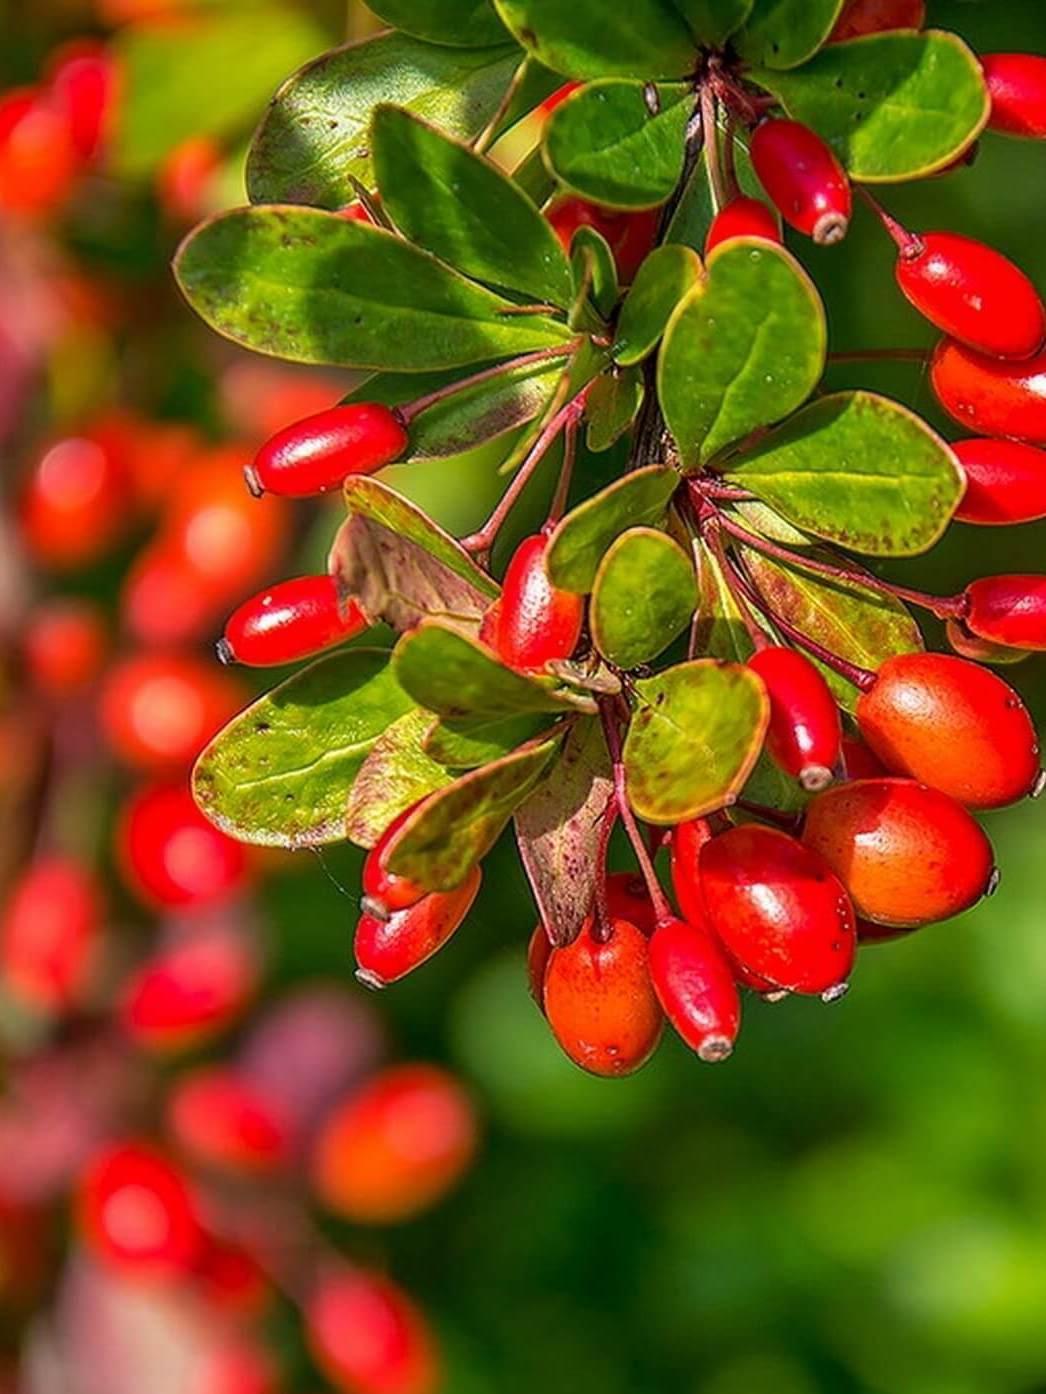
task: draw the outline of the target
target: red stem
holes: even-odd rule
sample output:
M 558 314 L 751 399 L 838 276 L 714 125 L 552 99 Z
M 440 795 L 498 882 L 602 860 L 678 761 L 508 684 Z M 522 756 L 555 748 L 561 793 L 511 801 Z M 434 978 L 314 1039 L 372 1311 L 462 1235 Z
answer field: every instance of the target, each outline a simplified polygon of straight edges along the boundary
M 654 909 L 656 922 L 660 924 L 673 917 L 672 911 L 664 894 L 645 843 L 628 800 L 620 736 L 611 702 L 600 702 L 600 714 L 613 768 L 615 799 L 618 811 L 631 843 Z
M 575 340 L 563 345 L 536 351 L 494 366 L 449 384 L 398 408 L 397 413 L 407 426 L 419 415 L 433 406 L 463 391 L 495 379 L 523 366 L 557 358 L 568 357 L 580 347 L 581 341 Z
M 876 215 L 900 251 L 902 255 L 909 258 L 919 255 L 923 249 L 922 239 L 909 231 L 896 219 L 862 186 L 856 185 L 857 191 Z

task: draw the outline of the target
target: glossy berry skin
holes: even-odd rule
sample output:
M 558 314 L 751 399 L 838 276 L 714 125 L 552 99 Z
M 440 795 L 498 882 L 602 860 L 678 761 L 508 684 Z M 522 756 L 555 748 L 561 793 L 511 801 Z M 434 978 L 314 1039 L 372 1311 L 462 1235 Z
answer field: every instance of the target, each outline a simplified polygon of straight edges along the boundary
M 994 876 L 993 852 L 988 839 L 971 814 L 949 796 L 909 779 L 890 778 L 858 781 L 833 787 L 816 797 L 808 808 L 803 840 L 827 862 L 846 885 L 859 915 L 876 923 L 899 928 L 915 928 L 949 918 L 969 908 L 990 890 Z
M 193 653 L 146 651 L 121 660 L 110 668 L 102 688 L 100 703 L 101 726 L 111 750 L 129 766 L 147 772 L 159 772 L 189 765 L 218 730 L 227 723 L 248 700 L 239 683 Z
M 997 675 L 960 657 L 933 653 L 912 653 L 889 658 L 878 671 L 875 683 L 859 699 L 855 714 L 864 740 L 891 772 L 906 775 L 944 793 L 970 808 L 984 809 L 1003 807 L 1029 795 L 1040 775 L 1039 743 L 1033 722 L 1018 694 Z
M 1046 451 L 1016 441 L 985 438 L 973 438 L 952 444 L 966 479 L 966 490 L 954 517 L 961 522 L 987 526 L 1022 524 L 1046 517 Z
M 519 546 L 510 561 L 503 583 L 500 616 L 496 631 L 497 651 L 504 664 L 524 671 L 544 668 L 550 662 L 569 658 L 578 644 L 584 615 L 584 600 L 582 596 L 555 587 L 549 578 L 546 563 L 549 537 L 543 533 L 526 538 Z
M 370 988 L 383 988 L 408 975 L 442 948 L 464 921 L 479 890 L 482 874 L 477 865 L 471 871 L 462 886 L 449 892 L 428 894 L 411 906 L 394 912 L 385 918 L 364 911 L 357 924 L 354 945 L 358 980 Z
M 1046 576 L 1035 574 L 1017 574 L 986 577 L 971 583 L 965 590 L 963 620 L 968 629 L 978 637 L 1004 646 L 1034 652 L 1046 651 Z
M 277 1104 L 252 1087 L 250 1083 L 227 1065 L 201 1068 L 177 1080 L 167 1100 L 167 1115 L 170 1133 L 182 1151 L 200 1164 L 237 1175 L 265 1175 L 277 1171 L 289 1160 L 290 1140 L 288 1124 Z
M 850 780 L 887 776 L 890 772 L 883 764 L 867 744 L 858 736 L 844 735 L 842 742 L 842 761 L 846 776 Z
M 389 870 L 386 865 L 388 849 L 401 828 L 415 811 L 418 805 L 412 805 L 395 818 L 368 854 L 363 866 L 361 882 L 364 896 L 379 913 L 401 911 L 417 904 L 429 892 L 419 884 Z M 371 914 L 371 907 L 364 907 Z
M 134 1279 L 169 1280 L 182 1278 L 193 1268 L 205 1245 L 196 1202 L 185 1177 L 167 1157 L 147 1143 L 129 1142 L 115 1145 L 95 1158 L 82 1177 L 77 1204 L 77 1216 L 83 1238 L 98 1257 Z
M 942 332 L 984 354 L 1006 359 L 1026 359 L 1038 352 L 1046 338 L 1046 309 L 1033 283 L 1013 262 L 986 244 L 953 232 L 931 232 L 913 236 L 900 251 L 895 268 L 898 285 L 911 304 Z
M 1046 138 L 1046 57 L 1034 54 L 1016 53 L 981 54 L 980 59 L 991 100 L 990 129 L 1007 135 L 1036 139 Z
M 793 649 L 770 645 L 756 653 L 748 662 L 748 667 L 762 679 L 770 700 L 770 718 L 766 741 L 769 753 L 782 770 L 796 779 L 809 791 L 821 790 L 831 782 L 841 749 L 841 721 L 838 707 L 825 679 L 809 658 Z
M 852 191 L 845 172 L 833 152 L 814 131 L 798 122 L 782 119 L 771 119 L 763 122 L 752 135 L 750 153 L 755 170 L 769 197 L 789 225 L 823 245 L 835 244 L 846 235 L 852 213 Z
M 601 207 L 574 196 L 567 196 L 554 204 L 548 211 L 548 219 L 565 250 L 569 253 L 575 232 L 582 227 L 591 227 L 602 235 L 611 247 L 622 283 L 630 284 L 656 241 L 660 215 L 659 209 L 630 212 Z
M 304 1307 L 306 1334 L 311 1355 L 332 1386 L 349 1394 L 435 1394 L 441 1382 L 440 1362 L 432 1334 L 421 1312 L 402 1290 L 386 1277 L 346 1265 L 330 1269 L 321 1275 Z
M 298 577 L 281 582 L 247 600 L 230 616 L 217 648 L 222 662 L 258 667 L 275 666 L 304 659 L 353 638 L 369 626 L 366 617 L 354 601 L 341 606 L 335 579 L 328 575 Z
M 35 689 L 49 697 L 61 700 L 80 694 L 94 682 L 101 670 L 108 645 L 108 630 L 102 609 L 91 602 L 74 599 L 60 599 L 43 604 L 29 616 L 22 638 L 22 652 L 27 671 Z
M 155 1051 L 176 1051 L 199 1045 L 227 1028 L 241 1016 L 256 988 L 259 970 L 256 952 L 247 936 L 219 927 L 206 927 L 164 945 L 136 969 L 124 986 L 119 1006 L 121 1025 L 138 1046 Z
M 180 783 L 150 785 L 131 797 L 122 811 L 117 838 L 121 867 L 128 887 L 149 904 L 165 909 L 199 908 L 224 902 L 245 887 L 248 875 L 247 856 L 244 846 L 225 835 L 199 811 L 187 786 Z
M 659 925 L 650 941 L 649 960 L 651 980 L 664 1013 L 681 1038 L 704 1062 L 713 1063 L 726 1059 L 731 1054 L 740 1028 L 741 1003 L 732 968 L 716 940 L 703 925 L 672 918 Z
M 713 219 L 706 237 L 705 250 L 706 257 L 719 245 L 731 239 L 741 237 L 759 237 L 781 245 L 783 240 L 779 216 L 766 203 L 759 199 L 739 194 L 720 209 Z
M 527 976 L 530 995 L 543 1014 L 545 1013 L 544 999 L 547 971 L 553 950 L 553 946 L 543 925 L 539 923 L 535 928 L 528 943 L 527 958 Z
M 810 994 L 835 993 L 847 981 L 852 967 L 856 941 L 853 909 L 842 883 L 824 861 L 795 839 L 776 829 L 753 824 L 736 827 L 711 840 L 702 850 L 700 858 L 701 889 L 708 923 L 731 958 L 779 989 Z
M 674 826 L 670 835 L 670 860 L 672 884 L 675 898 L 684 920 L 696 925 L 702 924 L 705 918 L 704 903 L 700 889 L 700 852 L 713 835 L 711 826 L 707 820 L 699 818 Z
M 350 475 L 372 474 L 402 456 L 410 440 L 402 420 L 388 408 L 379 404 L 359 403 L 332 408 L 287 427 L 264 444 L 245 473 L 250 491 L 257 495 L 268 492 L 288 497 L 305 498 L 339 488 Z
M 634 1073 L 650 1059 L 659 1044 L 663 1027 L 663 1016 L 649 977 L 647 937 L 626 920 L 611 921 L 607 943 L 600 942 L 589 920 L 571 945 L 553 950 L 545 978 L 545 1011 L 558 1044 L 575 1064 L 590 1073 L 605 1077 L 618 1077 Z
M 951 339 L 943 339 L 931 359 L 930 378 L 935 395 L 943 409 L 966 430 L 985 436 L 1012 436 L 1033 444 L 1046 445 L 1046 352 L 1020 363 L 1008 362 L 979 353 Z
M 900 29 L 921 29 L 925 23 L 926 13 L 925 0 L 848 0 L 843 9 L 829 38 L 828 43 L 836 43 L 866 35 Z
M 39 858 L 26 869 L 11 887 L 0 921 L 0 978 L 6 991 L 32 1010 L 48 1014 L 62 1012 L 83 998 L 96 960 L 102 926 L 103 904 L 101 889 L 91 871 L 76 859 L 56 855 Z
M 656 927 L 656 913 L 642 876 L 628 872 L 614 872 L 606 877 L 605 894 L 608 913 L 611 919 L 623 919 L 634 925 L 649 937 Z
M 310 1170 L 314 1189 L 321 1202 L 340 1215 L 357 1223 L 382 1224 L 406 1221 L 434 1205 L 458 1182 L 475 1156 L 477 1125 L 472 1102 L 450 1073 L 430 1065 L 406 1065 L 386 1069 L 352 1093 L 331 1113 L 316 1140 Z

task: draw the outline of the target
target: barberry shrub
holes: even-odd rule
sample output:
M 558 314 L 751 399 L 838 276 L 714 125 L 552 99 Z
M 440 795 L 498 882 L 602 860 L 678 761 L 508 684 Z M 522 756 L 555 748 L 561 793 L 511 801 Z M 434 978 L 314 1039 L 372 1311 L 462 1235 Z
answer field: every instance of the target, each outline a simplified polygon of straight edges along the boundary
M 194 773 L 199 807 L 225 831 L 248 842 L 303 848 L 347 838 L 370 851 L 358 948 L 362 980 L 376 987 L 418 967 L 466 915 L 481 860 L 512 821 L 545 937 L 530 946 L 531 987 L 561 1045 L 583 1067 L 615 1076 L 640 1066 L 657 1046 L 663 1013 L 705 1060 L 729 1055 L 741 1019 L 735 984 L 767 996 L 845 993 L 856 948 L 964 910 L 997 881 L 989 842 L 968 811 L 1002 806 L 1041 789 L 1037 736 L 1017 693 L 971 658 L 1046 647 L 1046 585 L 1041 577 L 984 578 L 958 597 L 936 597 L 882 579 L 873 564 L 928 551 L 963 506 L 966 460 L 980 462 L 966 522 L 996 524 L 1042 516 L 1046 313 L 1035 286 L 1001 254 L 956 233 L 905 230 L 868 192 L 961 166 L 993 114 L 980 60 L 956 34 L 918 29 L 923 9 L 815 0 L 370 0 L 390 30 L 317 59 L 283 85 L 259 128 L 248 161 L 249 206 L 221 214 L 188 236 L 175 267 L 187 300 L 216 331 L 259 353 L 364 372 L 362 387 L 262 448 L 247 484 L 299 496 L 342 487 L 347 514 L 329 559 L 343 626 L 266 594 L 246 603 L 259 643 L 248 663 L 314 656 L 371 625 L 397 637 L 328 651 L 237 718 L 205 750 Z M 944 335 L 931 375 L 943 409 L 977 438 L 959 453 L 906 405 L 866 390 L 826 393 L 827 317 L 803 255 L 811 242 L 838 248 L 864 204 L 896 244 L 899 289 Z M 455 538 L 379 476 L 392 460 L 429 472 L 482 444 L 507 481 L 500 503 L 473 534 Z M 494 569 L 491 552 L 542 463 L 559 474 L 544 527 Z M 607 849 L 622 823 L 644 880 L 625 906 L 606 881 Z M 912 607 L 942 619 L 961 657 L 928 654 Z M 1010 109 L 996 128 L 1035 135 L 1033 63 L 1024 125 Z M 667 839 L 680 920 L 661 886 L 656 854 Z M 1024 451 L 997 452 L 990 437 L 1021 437 Z

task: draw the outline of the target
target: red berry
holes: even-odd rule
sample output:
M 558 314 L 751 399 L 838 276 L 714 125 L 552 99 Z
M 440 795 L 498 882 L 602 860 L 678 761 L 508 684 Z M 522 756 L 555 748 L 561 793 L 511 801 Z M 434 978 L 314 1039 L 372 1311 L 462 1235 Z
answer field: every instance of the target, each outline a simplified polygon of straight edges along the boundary
M 741 237 L 759 237 L 780 244 L 783 239 L 778 215 L 762 200 L 739 194 L 725 205 L 713 218 L 706 237 L 705 252 L 706 259 L 716 246 L 731 239 Z
M 953 447 L 966 479 L 966 490 L 955 516 L 960 522 L 983 525 L 1004 525 L 1025 523 L 1046 517 L 1046 452 L 1016 441 L 975 438 L 954 443 Z
M 399 458 L 408 447 L 409 435 L 400 418 L 389 408 L 379 404 L 359 403 L 336 407 L 296 423 L 277 433 L 261 447 L 246 473 L 249 489 L 256 495 L 269 492 L 288 497 L 304 498 L 339 488 L 350 475 L 372 474 Z
M 905 778 L 862 780 L 832 788 L 813 799 L 807 813 L 803 840 L 826 860 L 847 887 L 860 916 L 887 925 L 912 928 L 950 918 L 971 906 L 990 890 L 995 876 L 992 848 L 981 828 L 964 808 L 947 795 Z
M 892 772 L 906 775 L 946 794 L 968 807 L 985 809 L 1005 806 L 1030 795 L 1040 775 L 1038 738 L 1031 719 L 1017 692 L 999 677 L 975 663 L 949 655 L 912 653 L 890 658 L 879 668 L 874 685 L 861 695 L 855 712 L 864 740 Z
M 219 655 L 223 662 L 235 662 L 258 667 L 273 666 L 298 661 L 350 640 L 368 627 L 367 618 L 355 602 L 340 603 L 335 579 L 328 575 L 314 575 L 286 580 L 250 598 L 230 616 L 219 644 Z
M 363 200 L 358 199 L 335 211 L 338 215 L 348 221 L 354 221 L 373 226 L 375 222 Z M 376 194 L 371 197 L 376 199 Z
M 161 646 L 181 644 L 198 640 L 210 633 L 223 602 L 220 589 L 215 589 L 200 574 L 179 549 L 162 539 L 146 547 L 138 556 L 124 580 L 120 600 L 121 617 L 128 633 L 139 643 Z
M 222 1333 L 217 1341 L 207 1346 L 200 1360 L 194 1368 L 192 1381 L 185 1394 L 277 1394 L 280 1384 L 274 1362 L 264 1347 L 245 1331 L 239 1331 L 230 1336 Z
M 1004 646 L 979 637 L 972 634 L 961 620 L 947 619 L 945 626 L 946 638 L 950 648 L 960 656 L 978 663 L 1013 666 L 1022 662 L 1030 656 L 1027 651 Z
M 981 62 L 991 101 L 989 129 L 1010 135 L 1041 139 L 1046 137 L 1046 56 L 1020 53 L 981 54 Z
M 401 828 L 419 806 L 415 803 L 395 818 L 368 854 L 362 870 L 362 888 L 365 896 L 379 913 L 401 911 L 415 905 L 429 893 L 425 887 L 389 870 L 386 865 L 388 849 Z
M 130 889 L 146 901 L 161 908 L 180 909 L 196 908 L 224 902 L 243 888 L 247 879 L 247 859 L 244 847 L 220 831 L 198 810 L 188 789 L 181 785 L 150 785 L 131 797 L 123 809 L 118 835 L 118 845 L 123 873 Z
M 543 533 L 526 538 L 519 546 L 510 561 L 503 583 L 500 620 L 496 632 L 497 652 L 505 664 L 523 670 L 542 669 L 550 662 L 569 658 L 578 644 L 584 615 L 584 600 L 582 596 L 556 588 L 549 578 L 546 565 L 549 537 Z
M 305 1306 L 306 1333 L 313 1358 L 331 1384 L 348 1394 L 435 1394 L 441 1377 L 434 1339 L 420 1311 L 399 1287 L 387 1278 L 343 1265 L 322 1274 Z
M 940 330 L 980 352 L 1007 359 L 1028 359 L 1040 349 L 1046 336 L 1046 309 L 1033 283 L 1012 261 L 982 242 L 951 232 L 932 232 L 910 237 L 900 249 L 895 272 L 900 288 L 915 308 Z
M 263 1270 L 247 1251 L 236 1244 L 209 1236 L 192 1275 L 195 1286 L 210 1309 L 238 1318 L 254 1318 L 269 1304 L 270 1288 Z
M 673 917 L 658 926 L 650 942 L 649 958 L 652 983 L 665 1014 L 682 1039 L 705 1061 L 711 1063 L 726 1059 L 732 1052 L 740 1028 L 741 1004 L 732 969 L 718 943 L 702 924 L 693 924 Z
M 160 1152 L 146 1144 L 134 1142 L 115 1145 L 94 1159 L 81 1180 L 77 1211 L 83 1237 L 97 1255 L 133 1278 L 180 1279 L 192 1269 L 203 1249 L 204 1241 L 195 1199 L 183 1174 Z
M 113 117 L 116 92 L 116 70 L 112 55 L 106 45 L 92 40 L 77 40 L 61 48 L 54 56 L 50 67 L 48 99 L 51 106 L 65 119 L 76 155 L 85 162 L 94 161 L 103 150 Z
M 569 252 L 575 234 L 580 227 L 591 227 L 606 239 L 614 255 L 619 275 L 623 283 L 628 284 L 633 280 L 640 266 L 654 246 L 660 221 L 660 211 L 656 209 L 628 212 L 602 207 L 573 196 L 567 196 L 557 201 L 548 211 L 548 219 L 565 250 Z
M 0 923 L 0 974 L 6 990 L 31 1009 L 46 1013 L 61 1012 L 82 999 L 96 961 L 103 909 L 101 888 L 87 867 L 72 858 L 53 856 L 39 858 L 13 883 Z
M 107 626 L 101 608 L 89 600 L 57 599 L 42 604 L 29 616 L 22 638 L 23 656 L 30 679 L 37 690 L 52 698 L 64 699 L 81 693 L 92 684 L 101 670 L 108 642 Z
M 61 440 L 44 452 L 27 481 L 20 500 L 20 520 L 24 539 L 35 560 L 46 567 L 68 571 L 95 561 L 108 552 L 125 530 L 129 509 L 129 488 L 120 460 L 102 444 L 86 435 Z
M 123 989 L 119 1010 L 123 1027 L 139 1046 L 159 1050 L 178 1050 L 193 1046 L 223 1030 L 241 1016 L 256 987 L 259 969 L 256 951 L 247 936 L 226 928 L 205 926 L 179 936 L 162 947 L 133 973 Z
M 547 117 L 584 84 L 578 81 L 570 81 L 560 87 L 541 103 L 538 110 L 541 114 Z
M 841 721 L 838 707 L 825 679 L 809 658 L 788 647 L 769 646 L 754 655 L 747 664 L 764 682 L 770 701 L 770 721 L 766 738 L 768 751 L 778 765 L 810 791 L 822 790 L 830 782 L 841 752 Z
M 605 889 L 607 909 L 611 920 L 622 919 L 637 927 L 649 937 L 656 927 L 656 912 L 645 883 L 641 876 L 628 872 L 618 872 L 607 875 Z
M 890 773 L 866 743 L 857 736 L 844 735 L 842 742 L 842 759 L 846 775 L 849 780 L 854 780 L 884 776 Z
M 45 216 L 55 211 L 69 197 L 77 172 L 78 160 L 68 123 L 35 88 L 19 88 L 0 95 L 0 211 L 31 217 Z
M 763 122 L 753 134 L 750 151 L 755 171 L 772 201 L 791 226 L 823 245 L 834 244 L 846 236 L 852 212 L 852 192 L 847 176 L 834 153 L 814 131 L 798 122 L 782 119 L 771 119 Z
M 1035 652 L 1046 650 L 1046 575 L 1018 574 L 986 577 L 971 583 L 964 592 L 965 607 L 963 617 L 965 625 L 974 635 L 1000 645 Z
M 573 1062 L 590 1073 L 611 1078 L 635 1072 L 651 1058 L 661 1038 L 664 1018 L 649 978 L 648 941 L 643 932 L 625 920 L 612 921 L 607 942 L 598 940 L 590 921 L 571 945 L 553 950 L 546 975 L 544 1000 L 547 1017 L 558 1043 Z
M 354 945 L 357 964 L 357 978 L 368 987 L 383 988 L 409 974 L 439 951 L 461 925 L 475 900 L 481 881 L 481 869 L 475 866 L 461 887 L 449 892 L 428 894 L 415 904 L 384 917 L 378 916 L 365 910 L 357 924 Z
M 836 43 L 865 35 L 901 29 L 921 29 L 925 23 L 926 13 L 925 0 L 847 0 L 827 42 Z
M 777 988 L 803 993 L 836 995 L 849 978 L 855 950 L 854 912 L 845 890 L 829 866 L 795 839 L 778 830 L 753 824 L 734 828 L 712 839 L 702 850 L 700 858 L 701 889 L 708 923 L 732 959 Z
M 543 925 L 539 923 L 533 931 L 528 945 L 527 960 L 528 985 L 532 998 L 543 1014 L 545 1013 L 544 999 L 547 971 L 553 950 L 553 946 Z
M 347 1097 L 331 1114 L 316 1140 L 310 1171 L 317 1195 L 328 1208 L 357 1223 L 384 1224 L 409 1219 L 432 1206 L 458 1182 L 472 1160 L 476 1148 L 477 1125 L 471 1100 L 455 1079 L 445 1071 L 428 1065 L 408 1065 L 387 1069 Z
M 946 412 L 965 429 L 985 436 L 1014 436 L 1033 443 L 1046 445 L 1046 351 L 1022 363 L 1011 363 L 981 354 L 951 339 L 943 339 L 931 359 L 931 384 L 939 402 Z
M 701 850 L 713 835 L 710 824 L 704 819 L 695 819 L 675 826 L 670 833 L 671 875 L 676 900 L 684 919 L 692 924 L 699 925 L 704 922 L 705 913 L 700 888 L 700 872 L 699 867 Z
M 145 652 L 124 658 L 109 670 L 99 702 L 102 727 L 112 751 L 131 767 L 148 772 L 189 765 L 218 730 L 228 722 L 245 703 L 246 695 L 237 681 L 191 653 Z
M 176 1081 L 167 1102 L 169 1128 L 180 1149 L 201 1164 L 237 1174 L 268 1174 L 281 1168 L 289 1158 L 290 1144 L 289 1125 L 278 1105 L 227 1065 L 201 1068 Z

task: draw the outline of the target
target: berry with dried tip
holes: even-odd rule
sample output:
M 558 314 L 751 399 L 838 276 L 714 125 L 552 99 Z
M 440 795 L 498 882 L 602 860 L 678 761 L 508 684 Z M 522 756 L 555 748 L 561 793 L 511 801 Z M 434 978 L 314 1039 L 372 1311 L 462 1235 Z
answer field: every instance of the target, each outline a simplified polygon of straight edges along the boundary
M 981 55 L 980 60 L 991 100 L 990 129 L 1007 135 L 1037 139 L 1046 139 L 1046 56 L 1025 53 L 995 53 Z
M 967 628 L 978 637 L 1004 646 L 1034 652 L 1046 651 L 1046 574 L 1015 574 L 984 577 L 970 584 L 965 590 L 963 620 Z
M 717 246 L 729 240 L 740 237 L 758 237 L 781 244 L 783 240 L 779 217 L 764 201 L 745 195 L 738 195 L 722 207 L 712 220 L 705 242 L 705 254 L 706 258 Z
M 831 245 L 845 238 L 852 213 L 852 193 L 849 181 L 835 154 L 815 132 L 801 123 L 785 119 L 768 119 L 758 126 L 752 137 L 750 152 L 754 168 L 767 193 L 787 223 L 819 244 Z
M 0 922 L 0 980 L 8 993 L 32 1010 L 47 1014 L 60 1013 L 83 999 L 97 958 L 102 921 L 103 905 L 101 889 L 89 868 L 76 859 L 55 855 L 38 858 L 19 876 L 11 888 Z
M 947 795 L 905 778 L 861 780 L 832 788 L 817 796 L 808 808 L 803 838 L 844 881 L 859 915 L 874 922 L 900 928 L 914 928 L 950 918 L 969 908 L 992 889 L 997 878 L 991 844 L 970 813 Z
M 394 819 L 368 854 L 362 870 L 362 888 L 365 898 L 372 904 L 364 907 L 368 914 L 401 911 L 415 905 L 429 894 L 426 888 L 404 876 L 399 875 L 389 870 L 386 863 L 389 846 L 419 805 L 415 804 L 404 810 Z
M 149 1144 L 134 1141 L 114 1145 L 92 1160 L 81 1180 L 76 1208 L 80 1232 L 97 1257 L 131 1277 L 170 1280 L 184 1278 L 194 1267 L 205 1245 L 195 1196 L 182 1172 L 162 1153 Z
M 1029 796 L 1040 777 L 1039 740 L 1030 716 L 1018 693 L 997 675 L 966 659 L 934 653 L 910 653 L 889 658 L 879 669 L 874 684 L 860 696 L 855 712 L 863 739 L 892 773 L 907 775 L 948 795 L 968 807 L 982 809 L 1002 807 Z
M 844 989 L 853 965 L 856 940 L 853 907 L 842 883 L 827 863 L 800 842 L 777 829 L 753 824 L 736 827 L 712 839 L 702 850 L 700 858 L 701 890 L 707 922 L 731 958 L 774 987 L 800 993 L 836 997 Z
M 314 575 L 285 580 L 252 597 L 237 608 L 229 618 L 216 648 L 222 663 L 237 663 L 257 667 L 277 666 L 306 658 L 349 640 L 369 627 L 366 616 L 354 601 L 340 602 L 335 579 L 329 575 Z
M 327 1269 L 319 1277 L 305 1305 L 304 1316 L 309 1347 L 314 1360 L 331 1384 L 347 1394 L 435 1394 L 441 1382 L 440 1364 L 434 1339 L 422 1314 L 406 1294 L 387 1277 L 344 1265 Z
M 558 1044 L 575 1064 L 592 1074 L 610 1078 L 631 1074 L 648 1062 L 660 1042 L 664 1017 L 649 978 L 648 940 L 639 928 L 622 919 L 609 924 L 609 938 L 602 942 L 590 920 L 571 945 L 553 950 L 545 978 L 544 1004 L 547 1017 Z
M 922 29 L 927 14 L 925 0 L 847 0 L 827 42 L 836 43 L 870 34 L 902 29 Z
M 357 403 L 336 407 L 290 425 L 267 441 L 244 472 L 249 489 L 256 496 L 269 492 L 286 497 L 301 498 L 314 496 L 339 488 L 350 475 L 372 474 L 398 459 L 407 450 L 409 435 L 400 417 L 386 406 L 370 403 Z
M 703 924 L 673 918 L 659 924 L 650 942 L 649 956 L 651 980 L 664 1013 L 681 1038 L 707 1063 L 723 1061 L 731 1054 L 740 1029 L 741 1003 L 732 968 L 716 940 Z
M 575 233 L 582 227 L 591 227 L 605 238 L 612 250 L 621 281 L 630 284 L 656 241 L 660 217 L 659 209 L 629 212 L 602 207 L 574 196 L 566 196 L 555 203 L 548 211 L 548 219 L 565 250 L 569 252 Z
M 1016 441 L 985 438 L 971 438 L 952 445 L 966 480 L 966 489 L 955 515 L 957 520 L 965 523 L 992 526 L 1021 524 L 1046 518 L 1046 451 Z
M 370 988 L 383 988 L 409 974 L 439 951 L 464 921 L 477 895 L 482 877 L 480 866 L 474 866 L 462 886 L 451 891 L 430 893 L 414 904 L 382 917 L 365 910 L 357 923 L 354 945 L 358 980 Z
M 579 641 L 584 615 L 583 596 L 554 587 L 549 577 L 546 562 L 549 540 L 547 534 L 541 533 L 527 538 L 519 545 L 510 562 L 504 580 L 500 606 L 500 616 L 494 636 L 498 654 L 506 665 L 522 670 L 543 669 L 549 662 L 569 658 Z
M 1012 436 L 1034 444 L 1046 445 L 1046 351 L 1018 364 L 979 353 L 947 337 L 938 346 L 931 359 L 930 382 L 942 408 L 966 430 L 985 436 Z
M 770 700 L 770 721 L 766 739 L 768 752 L 782 770 L 798 780 L 807 791 L 816 792 L 831 783 L 841 750 L 841 719 L 837 704 L 825 679 L 810 659 L 791 648 L 771 645 L 757 652 L 748 662 L 748 667 L 762 679 Z

